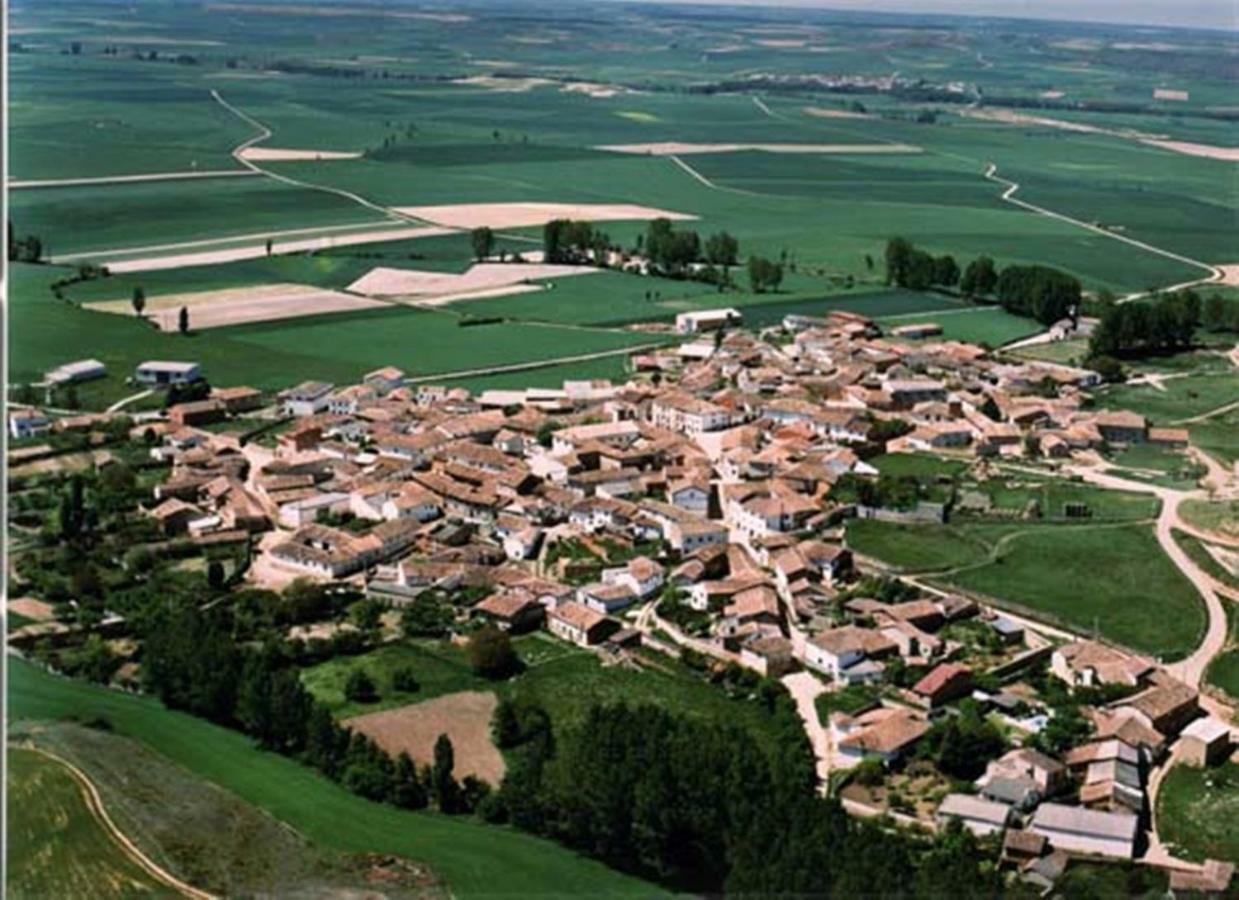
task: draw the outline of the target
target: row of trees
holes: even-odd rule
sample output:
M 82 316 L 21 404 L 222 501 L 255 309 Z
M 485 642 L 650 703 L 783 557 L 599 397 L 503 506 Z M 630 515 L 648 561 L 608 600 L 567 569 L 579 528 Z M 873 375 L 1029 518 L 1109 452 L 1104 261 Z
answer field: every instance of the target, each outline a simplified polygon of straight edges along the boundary
M 554 264 L 576 264 L 592 262 L 605 264 L 607 253 L 611 246 L 609 236 L 588 222 L 563 219 L 556 219 L 546 223 L 543 232 L 544 261 Z
M 262 748 L 299 758 L 358 795 L 414 810 L 433 805 L 447 814 L 472 811 L 490 791 L 486 785 L 469 775 L 461 784 L 454 777 L 454 752 L 449 738 L 440 734 L 435 747 L 433 765 L 420 768 L 404 753 L 394 760 L 368 737 L 337 724 L 329 709 L 308 694 L 284 646 L 268 642 L 258 649 L 236 642 L 226 606 L 203 611 L 190 604 L 168 603 L 144 619 L 143 670 L 144 686 L 171 708 L 182 710 L 252 735 Z
M 42 259 L 44 250 L 42 239 L 33 234 L 18 237 L 11 220 L 8 222 L 7 239 L 7 257 L 8 261 L 37 263 Z
M 999 302 L 1008 312 L 1033 318 L 1048 326 L 1066 317 L 1073 317 L 1077 314 L 1081 300 L 1081 285 L 1077 279 L 1060 271 L 1040 265 L 1008 266 L 999 274 L 995 291 Z
M 895 237 L 888 241 L 885 252 L 886 274 L 886 283 L 914 290 L 925 290 L 934 286 L 953 287 L 960 282 L 960 270 L 954 258 L 948 255 L 935 258 L 930 254 L 917 248 L 905 238 Z
M 1190 290 L 1173 294 L 1158 296 L 1150 300 L 1108 304 L 1090 338 L 1089 347 L 1091 357 L 1129 358 L 1174 352 L 1192 347 L 1194 333 L 1202 318 L 1202 303 L 1200 297 Z
M 835 801 L 822 800 L 814 793 L 812 756 L 786 693 L 777 683 L 766 682 L 758 692 L 770 704 L 772 747 L 760 746 L 751 732 L 731 725 L 674 715 L 656 706 L 591 706 L 580 725 L 560 737 L 540 728 L 540 719 L 514 709 L 504 714 L 495 736 L 504 744 L 529 736 L 508 752 L 511 764 L 501 789 L 481 806 L 484 816 L 553 838 L 570 847 L 687 892 L 820 896 L 868 896 L 879 879 L 887 896 L 996 897 L 1002 882 L 991 864 L 983 863 L 974 838 L 956 827 L 931 841 L 889 832 L 849 817 Z

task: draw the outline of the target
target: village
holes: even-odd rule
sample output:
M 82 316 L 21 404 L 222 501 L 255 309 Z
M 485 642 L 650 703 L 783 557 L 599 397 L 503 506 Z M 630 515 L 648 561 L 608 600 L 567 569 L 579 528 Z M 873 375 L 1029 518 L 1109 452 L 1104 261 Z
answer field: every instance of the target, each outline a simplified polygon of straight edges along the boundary
M 947 519 L 952 502 L 927 485 L 893 496 L 872 461 L 879 455 L 941 455 L 989 478 L 1003 465 L 1049 470 L 1094 461 L 1103 450 L 1138 444 L 1184 447 L 1185 429 L 1159 427 L 1132 413 L 1094 410 L 1088 398 L 1097 374 L 1059 364 L 1005 360 L 976 345 L 934 340 L 934 323 L 907 325 L 888 336 L 860 315 L 794 316 L 758 335 L 739 329 L 741 313 L 727 309 L 680 314 L 681 344 L 632 356 L 630 382 L 580 381 L 549 389 L 470 391 L 408 381 L 394 366 L 371 372 L 354 386 L 306 382 L 273 398 L 248 387 L 221 387 L 132 421 L 128 437 L 165 469 L 144 509 L 164 536 L 208 547 L 247 546 L 246 584 L 280 591 L 299 579 L 348 585 L 393 611 L 435 603 L 461 640 L 484 623 L 514 635 L 542 630 L 618 666 L 642 667 L 661 656 L 782 681 L 793 697 L 815 755 L 821 792 L 837 794 L 849 813 L 932 830 L 954 819 L 998 848 L 1003 862 L 1036 888 L 1049 891 L 1072 857 L 1137 860 L 1167 868 L 1175 890 L 1221 892 L 1231 883 L 1233 863 L 1179 861 L 1163 847 L 1152 819 L 1153 795 L 1170 764 L 1212 767 L 1231 757 L 1236 736 L 1226 707 L 1154 660 L 968 595 L 900 577 L 849 547 L 844 525 L 857 519 L 912 523 Z M 14 439 L 38 438 L 55 427 L 99 431 L 110 414 L 55 419 L 28 408 L 9 417 Z M 139 384 L 192 387 L 205 377 L 195 362 L 154 362 L 134 373 Z M 13 644 L 28 647 L 54 627 L 44 622 L 15 631 Z M 89 361 L 50 373 L 51 380 L 90 377 Z

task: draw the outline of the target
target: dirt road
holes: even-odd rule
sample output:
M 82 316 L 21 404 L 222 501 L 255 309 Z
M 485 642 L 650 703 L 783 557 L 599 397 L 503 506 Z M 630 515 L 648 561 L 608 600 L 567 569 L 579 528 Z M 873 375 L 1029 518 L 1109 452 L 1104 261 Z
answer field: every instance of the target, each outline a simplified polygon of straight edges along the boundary
M 832 751 L 828 732 L 820 720 L 816 706 L 816 698 L 827 691 L 825 686 L 814 676 L 805 670 L 784 676 L 782 682 L 795 701 L 796 707 L 813 750 L 816 762 L 815 768 L 819 784 L 819 790 L 824 792 L 828 788 L 831 769 L 831 759 Z

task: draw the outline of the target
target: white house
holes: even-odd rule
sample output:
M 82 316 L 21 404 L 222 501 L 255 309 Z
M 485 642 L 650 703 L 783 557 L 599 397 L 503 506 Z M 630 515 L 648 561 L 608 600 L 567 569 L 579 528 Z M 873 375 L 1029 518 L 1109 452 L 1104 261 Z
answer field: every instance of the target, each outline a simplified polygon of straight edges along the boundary
M 721 308 L 717 309 L 691 311 L 678 314 L 675 321 L 675 328 L 677 332 L 685 334 L 713 330 L 739 324 L 743 318 L 741 312 L 733 308 Z
M 158 387 L 189 384 L 201 380 L 202 376 L 199 364 L 194 362 L 166 361 L 147 361 L 138 365 L 135 371 L 135 379 L 138 383 Z
M 679 391 L 673 391 L 654 399 L 650 408 L 650 419 L 656 426 L 691 436 L 727 428 L 733 424 L 733 416 L 730 410 L 716 404 Z
M 403 371 L 393 366 L 388 366 L 368 373 L 364 376 L 363 381 L 372 387 L 380 394 L 386 394 L 402 386 L 406 377 Z
M 56 386 L 100 378 L 106 376 L 106 366 L 100 361 L 93 359 L 87 359 L 64 364 L 45 373 L 45 380 L 49 385 Z
M 315 415 L 328 409 L 334 385 L 323 382 L 307 381 L 280 394 L 284 415 L 302 417 Z
M 840 682 L 852 682 L 870 680 L 868 672 L 852 671 L 863 661 L 895 652 L 898 646 L 878 631 L 849 625 L 820 632 L 804 643 L 804 664 Z M 875 674 L 880 677 L 881 669 Z
M 1012 815 L 1012 808 L 1005 804 L 983 799 L 976 796 L 954 793 L 944 797 L 935 814 L 935 819 L 942 825 L 947 824 L 951 819 L 958 818 L 963 826 L 978 837 L 1002 831 L 1008 824 Z
M 643 599 L 650 597 L 662 587 L 664 582 L 664 568 L 658 563 L 645 557 L 638 557 L 631 560 L 626 566 L 608 569 L 602 572 L 601 580 L 604 584 L 621 585 L 627 586 L 638 598 Z
M 607 617 L 603 614 L 574 601 L 568 601 L 548 610 L 546 619 L 549 630 L 558 637 L 580 646 L 587 647 L 601 642 L 605 637 Z
M 32 438 L 48 433 L 51 429 L 51 421 L 49 417 L 38 409 L 30 408 L 17 410 L 10 414 L 9 423 L 11 436 L 16 440 Z

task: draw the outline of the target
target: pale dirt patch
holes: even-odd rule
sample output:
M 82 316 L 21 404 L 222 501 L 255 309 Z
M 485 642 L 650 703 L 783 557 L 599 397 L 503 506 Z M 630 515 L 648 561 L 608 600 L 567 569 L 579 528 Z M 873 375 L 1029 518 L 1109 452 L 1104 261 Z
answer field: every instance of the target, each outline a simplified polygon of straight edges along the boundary
M 144 314 L 163 331 L 177 331 L 179 324 L 179 309 L 188 308 L 191 328 L 196 331 L 247 323 L 360 310 L 385 306 L 382 302 L 311 286 L 286 283 L 209 291 L 166 295 L 148 299 Z M 126 299 L 85 304 L 86 308 L 102 312 L 133 316 L 132 303 Z
M 561 92 L 570 93 L 579 93 L 597 99 L 607 99 L 623 94 L 637 93 L 621 86 L 588 82 L 571 82 L 561 87 Z
M 1064 92 L 1059 90 L 1048 90 L 1041 92 L 1040 96 L 1045 99 L 1060 99 L 1065 96 Z
M 396 211 L 434 224 L 451 228 L 472 228 L 484 226 L 496 228 L 536 227 L 556 219 L 568 219 L 582 221 L 609 221 L 666 219 L 677 220 L 693 220 L 695 216 L 644 206 L 629 204 L 589 204 L 522 202 L 485 203 L 406 207 L 398 207 Z
M 377 267 L 348 286 L 348 291 L 373 296 L 420 296 L 459 299 L 469 296 L 478 297 L 483 292 L 495 297 L 494 291 L 518 293 L 523 289 L 539 290 L 540 286 L 522 284 L 527 281 L 597 273 L 598 268 L 581 266 L 525 263 L 478 263 L 462 274 Z
M 377 17 L 432 21 L 450 24 L 466 23 L 473 20 L 473 16 L 463 13 L 409 12 L 372 8 L 319 6 L 304 4 L 276 4 L 220 2 L 207 4 L 205 8 L 211 11 L 224 11 L 242 13 L 254 13 L 287 16 L 356 17 L 361 14 L 370 17 Z
M 874 117 L 868 114 L 838 109 L 834 109 L 811 106 L 807 106 L 803 108 L 803 112 L 812 117 L 830 119 L 869 119 Z
M 1141 143 L 1186 155 L 1228 162 L 1239 162 L 1239 147 L 1226 147 L 1182 141 L 1151 139 L 1146 139 Z
M 547 79 L 534 77 L 522 78 L 502 78 L 486 75 L 476 75 L 469 77 L 454 79 L 453 84 L 485 88 L 490 91 L 504 93 L 519 93 L 526 92 L 538 87 L 554 83 Z
M 361 715 L 344 721 L 344 725 L 368 736 L 393 757 L 404 751 L 419 764 L 433 764 L 434 746 L 440 734 L 446 734 L 452 742 L 455 760 L 454 775 L 459 781 L 470 774 L 497 787 L 506 771 L 502 756 L 492 742 L 490 728 L 497 702 L 492 692 L 460 692 L 399 708 Z
M 256 243 L 210 250 L 202 250 L 171 255 L 128 258 L 134 250 L 79 254 L 74 257 L 95 259 L 107 267 L 111 273 L 141 272 L 193 266 L 222 264 L 242 260 L 268 256 L 264 240 Z M 434 236 L 451 233 L 447 228 L 420 226 L 334 234 L 287 240 L 274 240 L 272 250 L 272 255 Z M 127 255 L 120 259 L 108 259 L 109 254 L 122 253 Z M 218 242 L 223 243 L 231 239 L 223 238 Z
M 362 156 L 361 151 L 335 151 L 258 147 L 247 147 L 237 154 L 239 158 L 252 161 L 295 161 L 356 159 Z
M 1214 282 L 1228 286 L 1239 286 L 1239 263 L 1235 263 L 1216 266 L 1222 272 L 1223 276 L 1220 282 Z
M 703 143 L 656 142 L 646 143 L 596 146 L 594 149 L 612 152 L 661 156 L 728 153 L 750 151 L 795 154 L 898 154 L 921 153 L 921 147 L 904 144 L 825 144 Z
M 803 48 L 808 42 L 803 39 L 759 39 L 752 42 L 756 45 L 768 48 L 777 49 L 792 49 Z

